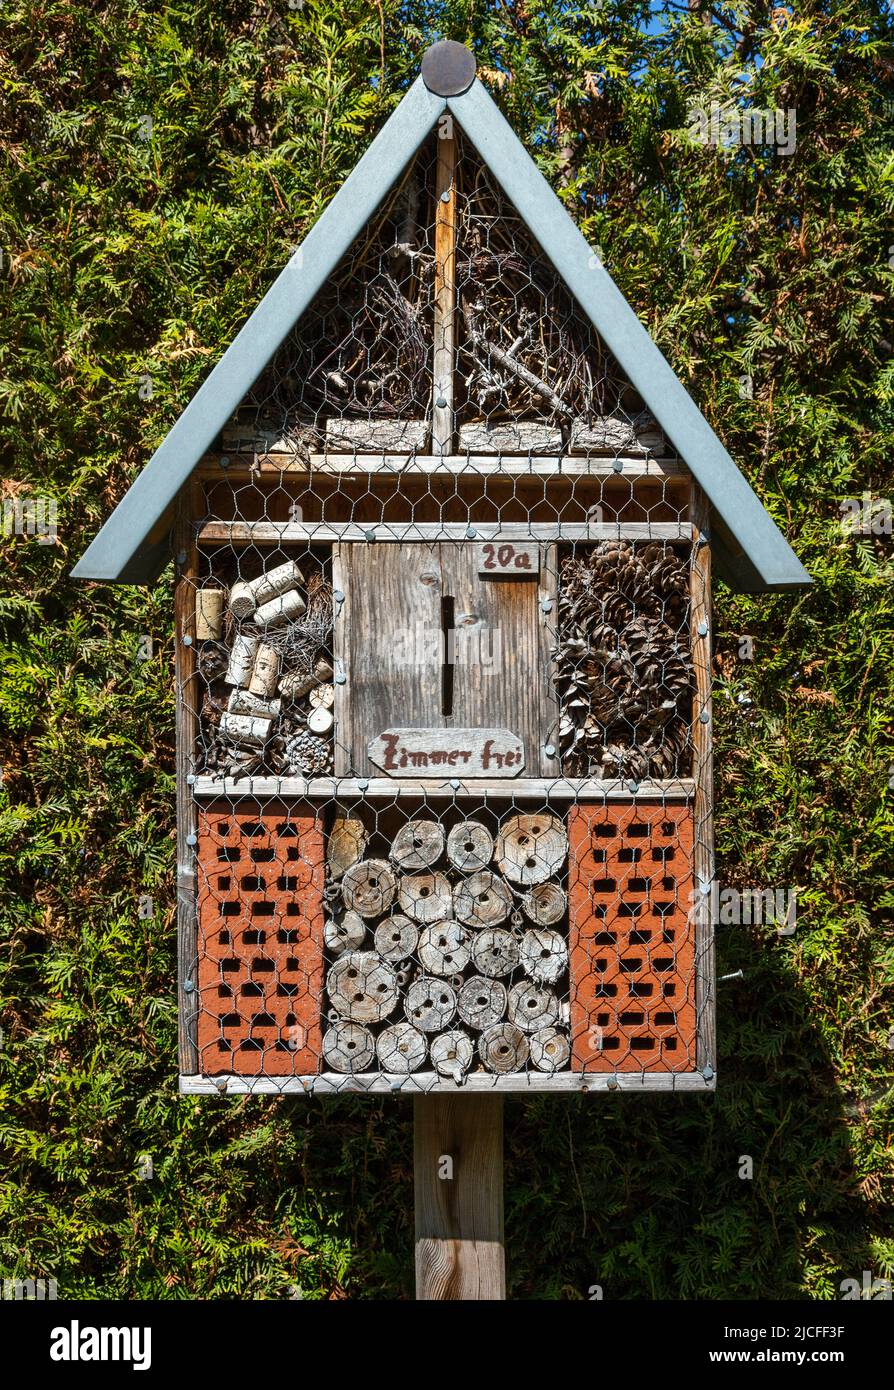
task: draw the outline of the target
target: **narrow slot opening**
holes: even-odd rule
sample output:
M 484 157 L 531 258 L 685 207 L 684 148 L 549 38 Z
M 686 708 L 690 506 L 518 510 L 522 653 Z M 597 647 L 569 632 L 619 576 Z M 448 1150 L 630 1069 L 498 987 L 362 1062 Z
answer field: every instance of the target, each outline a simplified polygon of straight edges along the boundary
M 454 688 L 454 657 L 453 640 L 455 617 L 455 599 L 449 596 L 441 596 L 441 631 L 442 653 L 441 688 L 441 713 L 449 717 L 453 712 Z

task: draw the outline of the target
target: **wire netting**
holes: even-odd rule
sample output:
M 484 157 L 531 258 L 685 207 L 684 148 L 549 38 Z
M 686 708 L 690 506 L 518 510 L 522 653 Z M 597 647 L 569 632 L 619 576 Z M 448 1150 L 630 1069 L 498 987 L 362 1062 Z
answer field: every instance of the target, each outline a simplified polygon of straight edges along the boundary
M 202 467 L 188 613 L 195 618 L 195 666 L 180 683 L 181 735 L 190 740 L 197 892 L 193 1008 L 186 1022 L 198 1074 L 333 1088 L 517 1085 L 603 1072 L 692 1072 L 696 1066 L 697 970 L 694 920 L 692 539 L 689 480 L 674 451 L 477 157 L 460 143 L 448 193 L 455 219 L 455 259 L 439 264 L 439 144 L 431 139 L 271 361 Z M 432 364 L 445 333 L 441 299 L 446 278 L 454 294 L 450 396 Z M 446 438 L 437 415 L 447 409 L 453 424 Z

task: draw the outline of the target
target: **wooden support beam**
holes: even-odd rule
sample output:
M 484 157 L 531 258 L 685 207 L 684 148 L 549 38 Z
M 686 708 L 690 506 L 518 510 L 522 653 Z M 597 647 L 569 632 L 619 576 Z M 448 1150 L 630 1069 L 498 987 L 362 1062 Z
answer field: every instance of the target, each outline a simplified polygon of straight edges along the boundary
M 503 1206 L 503 1099 L 499 1095 L 418 1096 L 414 1103 L 415 1242 L 416 1294 L 419 1301 L 494 1301 L 506 1299 Z
M 313 474 L 432 474 L 529 478 L 589 476 L 603 478 L 609 483 L 626 484 L 631 478 L 684 478 L 688 471 L 680 460 L 670 457 L 635 456 L 479 454 L 472 453 L 420 454 L 387 452 L 379 453 L 310 453 L 307 459 L 296 452 L 267 451 L 255 453 L 234 453 L 226 455 L 226 466 L 221 466 L 220 455 L 205 455 L 196 471 L 203 480 L 270 478 L 279 481 L 282 473 L 309 476 Z
M 497 524 L 477 522 L 472 529 L 466 523 L 330 522 L 309 520 L 305 522 L 207 522 L 199 528 L 199 545 L 273 545 L 327 543 L 339 541 L 413 543 L 472 540 L 517 541 L 597 541 L 610 539 L 690 541 L 692 528 L 686 522 L 526 523 Z
M 432 448 L 434 454 L 449 454 L 452 447 L 454 428 L 454 377 L 456 286 L 456 146 L 451 116 L 442 116 L 438 131 L 438 150 L 436 171 L 434 325 Z
M 692 652 L 696 686 L 693 702 L 693 772 L 695 784 L 694 811 L 695 930 L 697 1049 L 697 1067 L 716 1069 L 716 1030 L 714 992 L 715 968 L 714 931 L 711 888 L 715 874 L 713 807 L 713 740 L 711 651 L 712 647 L 711 559 L 708 501 L 701 489 L 694 487 L 692 504 L 691 615 Z
M 330 777 L 308 778 L 268 775 L 226 779 L 203 774 L 196 778 L 192 793 L 197 797 L 264 797 L 367 800 L 403 798 L 457 798 L 530 800 L 546 802 L 576 800 L 611 801 L 687 801 L 694 795 L 694 782 L 688 778 L 644 780 L 638 783 L 618 779 L 554 778 L 519 778 L 510 782 L 485 779 L 451 780 L 441 777 L 398 780 L 386 776 L 364 779 L 353 777 Z
M 194 480 L 179 496 L 175 528 L 175 552 L 177 571 L 174 599 L 175 634 L 176 727 L 177 899 L 179 1058 L 180 1072 L 187 1074 L 197 1070 L 198 1058 L 195 1031 L 199 995 L 196 987 L 197 945 L 195 842 L 197 822 L 196 803 L 186 777 L 195 773 L 195 752 L 199 714 L 199 701 L 196 665 L 195 610 L 198 564 L 195 522 L 203 511 L 198 483 Z

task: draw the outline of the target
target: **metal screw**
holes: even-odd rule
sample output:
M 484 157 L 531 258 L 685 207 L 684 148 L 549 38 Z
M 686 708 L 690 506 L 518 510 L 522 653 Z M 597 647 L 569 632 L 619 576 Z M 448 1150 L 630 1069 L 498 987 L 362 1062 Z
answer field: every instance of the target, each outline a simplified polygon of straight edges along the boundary
M 450 202 L 451 198 L 451 190 L 445 190 L 440 196 L 441 201 L 446 204 Z
M 447 407 L 449 403 L 444 397 L 439 397 L 435 402 L 436 407 L 440 409 L 448 408 Z
M 699 716 L 699 719 L 702 724 L 708 724 L 710 721 L 710 716 L 707 711 L 702 711 Z
M 540 610 L 545 613 L 549 613 L 552 609 L 554 603 L 549 599 L 545 599 L 540 602 Z
M 630 792 L 635 794 L 639 789 L 639 782 L 632 780 L 627 783 Z
M 192 834 L 187 835 L 186 840 L 187 845 L 191 846 L 195 846 L 197 843 L 197 835 L 190 833 Z
M 364 792 L 368 789 L 369 785 L 369 779 L 360 779 L 358 782 L 358 787 L 360 791 Z
M 376 537 L 375 534 L 375 530 L 371 528 L 371 529 L 364 531 L 365 539 L 369 542 L 375 541 Z
M 459 779 L 451 779 L 450 785 L 454 790 L 458 790 L 461 784 Z
M 474 539 L 477 535 L 477 531 L 473 526 L 469 526 L 467 530 L 466 535 L 468 539 Z
M 178 565 L 182 565 L 186 563 L 187 557 L 187 552 L 180 550 L 176 555 L 176 562 Z
M 192 645 L 193 640 L 192 636 L 187 634 L 182 639 L 184 645 L 188 647 Z
M 708 623 L 704 620 L 699 623 L 697 630 L 699 636 L 703 637 L 707 636 L 709 630 Z
M 339 590 L 335 590 L 333 593 L 333 598 L 338 604 L 342 604 L 345 600 L 345 595 L 343 591 Z
M 615 458 L 612 463 L 612 467 L 613 471 L 617 473 L 621 473 L 623 469 L 623 461 L 619 458 Z
M 345 684 L 347 680 L 346 675 L 342 672 L 338 672 L 335 676 L 334 680 L 335 684 L 340 685 L 340 686 Z
M 186 775 L 186 780 L 187 784 L 191 786 L 195 784 L 196 780 L 196 775 L 191 773 Z
M 185 981 L 183 986 L 184 992 L 188 994 L 193 992 L 195 989 L 195 984 L 190 980 Z
M 223 469 L 227 469 L 230 465 L 230 458 L 227 456 L 221 456 L 219 460 L 219 466 Z
M 744 973 L 742 969 L 719 977 L 718 983 L 735 979 L 744 978 Z
M 702 1074 L 705 1080 L 709 1081 L 713 1078 L 715 1074 L 712 1067 L 709 1062 L 703 1069 Z
M 619 1089 L 619 1083 L 615 1077 L 609 1077 L 607 1084 L 608 1089 L 614 1090 Z
M 547 757 L 552 758 L 556 756 L 556 747 L 552 744 L 547 744 L 544 748 L 544 752 Z

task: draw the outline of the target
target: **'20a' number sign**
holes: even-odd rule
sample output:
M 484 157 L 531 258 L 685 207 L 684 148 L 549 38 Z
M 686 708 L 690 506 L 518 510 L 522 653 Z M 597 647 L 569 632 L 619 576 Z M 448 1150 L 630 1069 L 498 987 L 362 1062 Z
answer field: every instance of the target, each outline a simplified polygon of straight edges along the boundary
M 507 576 L 536 579 L 539 574 L 539 549 L 537 545 L 517 545 L 507 542 L 495 542 L 481 543 L 478 553 L 478 575 L 491 576 Z

